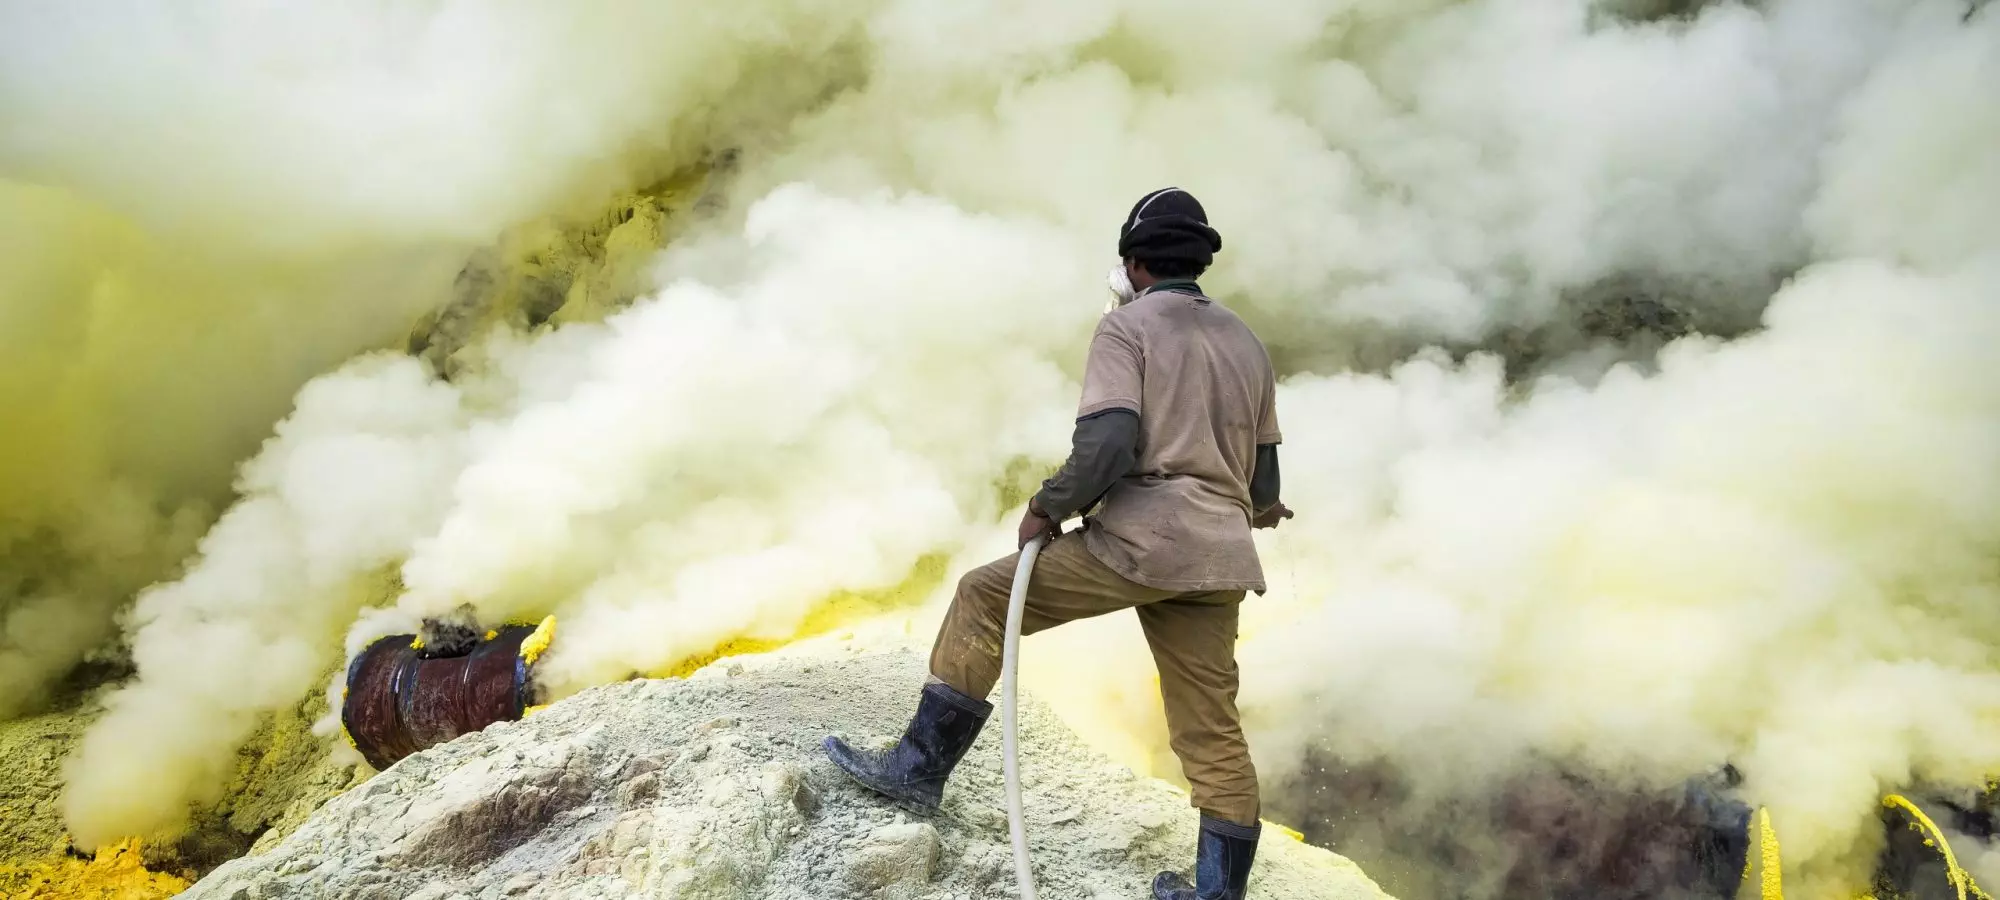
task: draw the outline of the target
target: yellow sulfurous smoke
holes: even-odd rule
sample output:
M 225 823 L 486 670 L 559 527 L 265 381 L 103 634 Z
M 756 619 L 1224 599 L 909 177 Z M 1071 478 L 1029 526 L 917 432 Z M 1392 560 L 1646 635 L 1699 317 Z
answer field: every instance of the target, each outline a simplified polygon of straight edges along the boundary
M 803 98 L 781 89 L 717 107 L 734 80 L 765 65 L 776 13 L 792 24 L 820 21 L 812 4 L 709 16 L 710 29 L 673 28 L 680 11 L 630 3 L 500 13 L 462 4 L 355 10 L 335 3 L 277 13 L 218 2 L 181 6 L 9 7 L 0 19 L 0 393 L 9 417 L 0 449 L 0 717 L 31 706 L 40 687 L 114 634 L 112 614 L 145 584 L 169 574 L 229 498 L 231 471 L 268 433 L 301 383 L 357 352 L 398 341 L 421 312 L 439 305 L 466 255 L 512 225 L 544 215 L 597 213 L 610 192 L 675 172 L 706 151 L 701 136 L 718 120 L 750 124 Z M 841 17 L 823 19 L 824 66 L 785 65 L 833 77 Z M 618 286 L 578 284 L 581 295 Z
M 2000 764 L 2000 572 L 2000 387 L 1987 362 L 2000 334 L 2000 107 L 2000 15 L 1944 0 L 1777 0 L 1650 21 L 1582 0 L 939 4 L 589 4 L 557 15 L 468 5 L 316 7 L 282 21 L 140 10 L 114 28 L 65 12 L 10 13 L 41 48 L 0 58 L 0 96 L 30 127 L 0 139 L 0 165 L 43 172 L 155 231 L 176 214 L 242 256 L 284 260 L 283 297 L 327 316 L 353 286 L 327 280 L 326 260 L 457 254 L 411 285 L 422 357 L 355 356 L 303 387 L 182 575 L 143 592 L 123 632 L 138 666 L 72 764 L 66 810 L 85 845 L 171 828 L 218 787 L 233 750 L 266 711 L 294 702 L 347 652 L 469 602 L 487 624 L 556 614 L 564 631 L 536 668 L 554 694 L 888 615 L 919 643 L 960 571 L 1008 550 L 1009 512 L 1063 451 L 1117 221 L 1145 190 L 1176 183 L 1202 197 L 1226 242 L 1208 286 L 1261 329 L 1284 373 L 1285 497 L 1300 515 L 1262 543 L 1273 591 L 1245 605 L 1242 702 L 1273 797 L 1308 750 L 1397 763 L 1436 797 L 1478 793 L 1535 759 L 1560 759 L 1632 787 L 1666 787 L 1728 761 L 1783 835 L 1787 890 L 1805 898 L 1849 891 L 1881 794 L 1909 782 L 1974 783 Z M 1028 678 L 1109 744 L 1168 773 L 1150 661 L 1125 615 L 1030 641 Z M 691 223 L 682 204 L 610 199 L 697 171 L 722 147 L 741 151 L 717 207 Z M 628 208 L 566 288 L 534 268 L 564 239 L 537 220 Z M 151 129 L 166 173 L 151 181 L 90 134 Z M 136 60 L 94 77 L 53 64 L 58 49 Z M 264 426 L 256 415 L 192 416 L 181 435 Z M 46 414 L 118 420 L 86 396 Z M 203 346 L 140 343 L 142 363 Z M 489 273 L 491 288 L 452 293 L 458 272 Z M 100 454 L 115 440 L 86 428 L 71 443 Z M 204 386 L 229 381 L 207 357 L 193 362 Z M 91 453 L 25 455 L 27 471 Z M 378 343 L 359 325 L 338 357 Z M 221 444 L 188 460 L 227 469 Z M 171 129 L 141 111 L 185 108 Z M 292 210 L 265 229 L 252 210 Z
M 67 191 L 0 180 L 0 399 L 9 420 L 0 447 L 0 718 L 33 706 L 42 688 L 115 633 L 111 615 L 133 592 L 169 571 L 188 551 L 226 497 L 232 457 L 251 452 L 271 421 L 282 414 L 291 388 L 359 346 L 394 333 L 381 327 L 416 308 L 389 283 L 291 267 L 224 264 L 200 258 L 180 239 L 147 234 L 110 210 Z M 332 309 L 327 298 L 351 289 L 388 289 L 383 295 L 350 297 L 346 309 Z M 279 298 L 295 290 L 298 303 L 278 329 Z
M 736 79 L 774 63 L 759 58 L 775 37 L 770 16 L 790 9 L 786 22 L 814 21 L 811 5 L 708 16 L 712 29 L 670 28 L 678 11 L 623 4 L 545 13 L 408 7 L 360 13 L 335 4 L 279 15 L 215 3 L 166 10 L 139 3 L 92 9 L 13 7 L 0 14 L 0 110 L 0 397 L 9 413 L 0 452 L 0 716 L 34 706 L 41 688 L 116 634 L 112 616 L 142 587 L 172 574 L 230 498 L 232 469 L 265 438 L 302 383 L 357 352 L 399 343 L 420 313 L 443 304 L 468 255 L 513 225 L 541 216 L 596 213 L 616 188 L 639 190 L 707 152 L 700 135 L 721 119 L 747 126 L 805 97 L 779 88 L 718 107 Z M 160 676 L 211 711 L 183 721 L 139 696 L 104 720 L 103 735 L 140 719 L 202 745 L 199 752 L 169 740 L 152 762 L 106 767 L 111 809 L 151 809 L 108 831 L 94 826 L 88 781 L 72 798 L 85 844 L 178 821 L 188 800 L 212 794 L 168 778 L 125 801 L 114 769 L 139 775 L 160 766 L 206 785 L 256 718 L 240 711 L 290 701 L 338 655 L 337 644 L 302 647 L 285 639 L 282 612 L 253 627 L 237 622 L 132 646 L 143 672 L 162 672 L 242 649 L 242 665 L 276 664 L 277 680 L 240 702 L 214 676 Z M 242 534 L 280 574 L 253 564 L 192 579 L 210 596 L 226 581 L 283 608 L 283 592 L 308 588 L 348 597 L 352 573 L 323 571 L 356 558 L 302 536 L 286 549 L 284 527 L 266 510 L 210 534 Z M 156 620 L 213 615 L 219 601 L 182 605 L 172 590 L 161 603 L 141 604 L 126 633 L 170 631 Z M 567 267 L 560 247 L 539 262 L 583 281 L 568 289 L 588 306 L 626 286 L 588 281 L 606 267 Z M 825 66 L 784 62 L 810 92 L 841 64 L 832 51 L 844 33 L 837 15 L 824 20 Z M 325 638 L 341 626 L 310 615 L 295 623 Z M 296 568 L 320 549 L 332 554 L 317 573 Z M 338 505 L 340 486 L 323 481 L 320 502 Z M 616 266 L 633 251 L 612 240 Z

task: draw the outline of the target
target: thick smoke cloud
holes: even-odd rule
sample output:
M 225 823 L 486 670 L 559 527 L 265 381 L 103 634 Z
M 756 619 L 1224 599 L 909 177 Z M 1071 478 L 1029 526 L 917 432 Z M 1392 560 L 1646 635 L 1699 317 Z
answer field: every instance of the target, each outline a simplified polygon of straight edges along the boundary
M 136 590 L 172 571 L 226 500 L 232 467 L 257 446 L 298 385 L 360 348 L 384 342 L 403 331 L 430 291 L 450 282 L 450 259 L 348 259 L 287 263 L 221 257 L 223 243 L 198 234 L 157 234 L 72 191 L 0 181 L 0 401 L 8 413 L 0 449 L 0 717 L 33 706 L 45 685 L 116 632 L 112 616 Z
M 1006 498 L 1058 459 L 1116 219 L 1143 190 L 1178 183 L 1201 195 L 1228 241 L 1211 285 L 1259 326 L 1285 369 L 1286 495 L 1301 515 L 1264 543 L 1275 590 L 1246 607 L 1245 698 L 1261 760 L 1276 781 L 1308 746 L 1397 760 L 1441 791 L 1472 790 L 1535 754 L 1574 759 L 1638 785 L 1669 784 L 1728 760 L 1745 771 L 1747 797 L 1772 805 L 1792 863 L 1842 859 L 1863 836 L 1878 791 L 1916 776 L 1964 782 L 1992 769 L 2000 525 L 2000 401 L 1983 356 L 2000 331 L 2000 162 L 1986 152 L 1999 136 L 2000 17 L 1948 1 L 1831 0 L 1709 5 L 1678 19 L 1638 22 L 1576 0 L 1326 3 L 931 5 L 596 6 L 564 28 L 446 5 L 384 18 L 354 10 L 325 19 L 424 65 L 317 60 L 340 104 L 265 97 L 322 141 L 277 128 L 257 158 L 293 161 L 300 197 L 347 185 L 256 244 L 272 254 L 373 242 L 467 241 L 711 145 L 746 149 L 728 210 L 662 255 L 652 294 L 605 322 L 487 338 L 477 366 L 445 386 L 410 364 L 364 358 L 315 383 L 241 479 L 245 498 L 208 534 L 186 577 L 145 595 L 131 633 L 140 668 L 71 770 L 71 823 L 87 842 L 171 825 L 261 711 L 309 689 L 340 652 L 466 602 L 492 620 L 556 612 L 565 624 L 543 674 L 556 692 L 670 665 L 735 637 L 787 637 L 835 594 L 902 584 L 926 558 L 975 562 L 1004 541 Z M 1031 643 L 1036 681 L 1135 753 L 1161 745 L 1144 650 L 1117 616 Z M 1651 354 L 1586 334 L 1576 305 L 1610 290 L 1671 305 L 1705 331 Z M 219 232 L 239 229 L 279 176 L 225 154 L 203 197 L 136 190 L 135 216 L 188 206 Z M 1501 358 L 1458 351 L 1538 334 L 1546 379 L 1513 381 Z M 376 98 L 407 95 L 374 140 L 348 139 Z M 112 167 L 79 163 L 74 179 L 113 194 Z M 190 83 L 222 83 L 234 58 L 225 53 Z M 59 154 L 17 143 L 12 158 L 52 166 Z M 355 167 L 356 146 L 377 150 L 384 168 Z M 471 132 L 410 110 L 473 117 Z M 223 91 L 214 110 L 263 108 Z
M 938 201 L 881 196 L 840 201 L 799 185 L 776 192 L 749 212 L 740 240 L 692 246 L 668 264 L 742 271 L 744 276 L 672 282 L 657 296 L 604 324 L 498 350 L 493 367 L 504 383 L 473 386 L 509 397 L 511 409 L 475 429 L 473 458 L 454 483 L 451 511 L 436 534 L 418 543 L 402 572 L 409 589 L 395 612 L 434 615 L 468 601 L 495 618 L 539 614 L 553 597 L 571 598 L 562 643 L 589 653 L 554 653 L 544 677 L 558 693 L 637 671 L 650 671 L 745 633 L 789 634 L 810 607 L 833 591 L 887 588 L 902 580 L 919 557 L 953 547 L 966 524 L 996 517 L 995 481 L 1015 458 L 1060 453 L 1066 415 L 1049 400 L 1068 391 L 1055 359 L 1066 337 L 1093 316 L 1087 287 L 1095 271 L 1049 230 L 967 215 Z M 1044 263 L 1015 277 L 960 283 L 963 247 Z M 1017 298 L 1082 294 L 1055 310 Z M 415 619 L 393 615 L 383 627 L 408 627 Z
M 8 53 L 0 64 L 0 107 L 8 110 L 10 127 L 0 137 L 0 157 L 17 173 L 103 197 L 149 227 L 221 233 L 261 250 L 323 255 L 329 247 L 488 242 L 499 227 L 576 203 L 699 155 L 713 127 L 740 124 L 806 99 L 837 77 L 838 46 L 867 7 L 799 0 L 715 7 L 597 2 L 504 10 L 473 2 L 416 2 L 361 6 L 332 3 L 277 8 L 231 0 L 165 6 L 128 0 L 90 5 L 16 5 L 5 14 Z M 783 76 L 758 78 L 753 93 L 740 92 L 742 79 L 765 72 L 780 49 L 786 54 Z
M 129 617 L 138 680 L 114 693 L 69 766 L 66 802 L 79 841 L 99 841 L 107 834 L 148 834 L 177 825 L 190 801 L 212 800 L 234 768 L 233 751 L 259 725 L 259 715 L 298 701 L 302 689 L 333 663 L 337 644 L 329 642 L 363 607 L 389 597 L 392 568 L 413 540 L 435 527 L 449 477 L 464 453 L 463 412 L 456 392 L 432 379 L 415 359 L 367 357 L 310 383 L 299 395 L 297 408 L 239 477 L 240 499 L 202 539 L 198 558 L 185 578 L 144 591 Z
M 150 581 L 169 575 L 229 499 L 231 471 L 268 433 L 302 383 L 355 353 L 402 339 L 418 315 L 439 303 L 469 252 L 525 218 L 595 210 L 607 191 L 668 173 L 701 155 L 715 132 L 753 132 L 842 78 L 840 47 L 857 12 L 835 4 L 769 4 L 703 12 L 705 28 L 683 28 L 684 10 L 646 4 L 581 4 L 497 13 L 480 4 L 315 5 L 280 9 L 234 2 L 171 5 L 119 3 L 10 5 L 0 11 L 0 395 L 10 423 L 0 450 L 0 717 L 31 707 L 44 686 L 116 632 L 112 615 Z

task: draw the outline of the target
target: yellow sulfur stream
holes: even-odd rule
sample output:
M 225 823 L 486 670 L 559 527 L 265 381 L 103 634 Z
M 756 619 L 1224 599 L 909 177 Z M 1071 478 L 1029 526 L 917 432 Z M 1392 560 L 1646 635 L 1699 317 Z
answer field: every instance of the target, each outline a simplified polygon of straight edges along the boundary
M 1758 870 L 1759 900 L 1783 900 L 1781 851 L 1775 831 L 1771 823 L 1769 809 L 1760 807 L 1756 812 L 1752 826 L 1751 845 L 1757 849 L 1754 859 L 1746 859 L 1745 876 L 1747 881 L 1753 866 Z
M 1266 820 L 1262 820 L 1263 826 L 1276 832 L 1285 837 L 1297 842 L 1304 843 L 1304 837 L 1302 833 L 1277 823 Z
M 1922 833 L 1925 845 L 1937 849 L 1943 858 L 1949 879 L 1955 891 L 1957 900 L 1990 900 L 1990 896 L 1977 886 L 1968 872 L 1959 865 L 1955 853 L 1937 825 L 1918 807 L 1902 796 L 1891 794 L 1883 798 L 1883 806 L 1891 808 L 1900 809 L 1909 815 L 1913 821 L 1912 827 L 1917 829 Z

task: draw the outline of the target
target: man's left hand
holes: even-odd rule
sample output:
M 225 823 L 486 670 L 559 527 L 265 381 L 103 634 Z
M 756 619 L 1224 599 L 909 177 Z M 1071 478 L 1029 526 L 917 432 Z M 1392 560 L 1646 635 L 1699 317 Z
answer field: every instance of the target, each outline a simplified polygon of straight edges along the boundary
M 1020 523 L 1017 534 L 1018 540 L 1017 549 L 1023 549 L 1038 536 L 1046 536 L 1052 541 L 1061 534 L 1060 524 L 1044 516 L 1038 514 L 1032 503 Z
M 1292 518 L 1294 514 L 1281 502 L 1275 504 L 1263 513 L 1254 517 L 1252 521 L 1252 527 L 1257 529 L 1274 528 L 1283 520 Z

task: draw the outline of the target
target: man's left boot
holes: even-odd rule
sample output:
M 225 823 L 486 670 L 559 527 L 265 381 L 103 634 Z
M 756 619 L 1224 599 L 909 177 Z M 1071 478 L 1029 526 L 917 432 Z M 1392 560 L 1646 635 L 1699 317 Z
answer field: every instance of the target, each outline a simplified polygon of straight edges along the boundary
M 1157 876 L 1153 885 L 1154 900 L 1244 900 L 1262 824 L 1243 826 L 1202 815 L 1194 884 L 1178 873 L 1166 872 Z
M 936 814 L 946 780 L 974 742 L 991 712 L 991 704 L 964 694 L 939 681 L 925 685 L 916 713 L 898 744 L 886 751 L 857 750 L 835 736 L 824 739 L 826 755 L 855 781 L 923 816 Z

